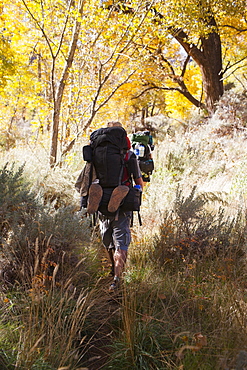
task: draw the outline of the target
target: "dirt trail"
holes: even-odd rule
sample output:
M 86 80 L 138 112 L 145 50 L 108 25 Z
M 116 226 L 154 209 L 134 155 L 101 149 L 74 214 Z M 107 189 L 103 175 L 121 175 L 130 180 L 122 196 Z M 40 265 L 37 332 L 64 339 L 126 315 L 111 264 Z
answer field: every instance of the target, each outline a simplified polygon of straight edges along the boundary
M 88 368 L 88 370 L 99 370 L 104 368 L 107 369 L 107 364 L 109 360 L 110 352 L 111 351 L 110 346 L 114 340 L 114 330 L 120 325 L 121 319 L 121 311 L 122 307 L 121 302 L 121 291 L 112 293 L 108 290 L 112 277 L 102 279 L 99 286 L 98 296 L 89 316 L 89 321 L 92 316 L 92 322 L 97 324 L 92 329 L 91 337 L 87 338 L 88 342 L 86 348 L 86 358 L 82 359 L 83 367 Z

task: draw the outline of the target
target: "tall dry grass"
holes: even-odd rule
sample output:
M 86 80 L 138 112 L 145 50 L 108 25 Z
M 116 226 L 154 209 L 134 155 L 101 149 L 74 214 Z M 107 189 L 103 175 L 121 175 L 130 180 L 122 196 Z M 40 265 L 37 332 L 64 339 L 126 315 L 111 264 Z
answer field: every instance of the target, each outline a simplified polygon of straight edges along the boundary
M 95 250 L 92 246 L 92 242 L 90 220 L 77 210 L 77 206 L 70 194 L 70 202 L 62 191 L 64 184 L 60 184 L 60 192 L 57 187 L 57 183 L 53 184 L 52 198 L 48 197 L 46 191 L 41 194 L 38 187 L 25 177 L 24 167 L 9 163 L 3 166 L 0 171 L 0 188 L 1 272 L 1 296 L 0 303 L 1 317 L 0 321 L 1 333 L 0 339 L 1 347 L 0 358 L 2 369 L 55 369 L 62 368 L 73 369 L 78 368 L 86 350 L 88 338 L 85 329 L 85 321 L 94 302 L 93 293 L 98 277 L 98 264 L 94 254 Z M 74 185 L 70 184 L 71 193 Z

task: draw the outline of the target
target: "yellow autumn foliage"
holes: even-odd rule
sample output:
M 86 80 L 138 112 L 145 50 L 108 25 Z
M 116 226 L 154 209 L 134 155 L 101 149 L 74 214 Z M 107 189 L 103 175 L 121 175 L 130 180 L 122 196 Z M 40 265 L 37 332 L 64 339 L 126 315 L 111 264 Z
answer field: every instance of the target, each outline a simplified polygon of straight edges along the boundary
M 103 1 L 101 7 L 99 1 L 94 0 L 84 3 L 83 12 L 79 14 L 79 0 L 69 4 L 64 0 L 49 1 L 15 0 L 11 2 L 3 0 L 0 9 L 0 22 L 3 36 L 0 40 L 0 115 L 2 119 L 0 136 L 10 129 L 16 131 L 19 121 L 23 120 L 33 127 L 30 131 L 50 134 L 56 87 L 61 81 L 76 22 L 80 23 L 80 31 L 73 63 L 66 78 L 62 102 L 58 137 L 62 148 L 75 137 L 84 133 L 88 125 L 98 126 L 109 119 L 115 118 L 129 124 L 141 115 L 143 108 L 155 114 L 165 114 L 186 119 L 190 112 L 192 105 L 180 92 L 179 80 L 185 84 L 189 92 L 198 100 L 203 99 L 201 71 L 193 60 L 186 61 L 187 55 L 170 34 L 171 27 L 182 27 L 189 35 L 191 42 L 197 43 L 199 35 L 206 37 L 214 29 L 202 22 L 211 11 L 217 22 L 219 32 L 222 38 L 222 48 L 226 63 L 235 62 L 246 57 L 246 36 L 244 32 L 236 32 L 236 28 L 245 28 L 246 11 L 245 2 L 240 0 L 234 2 L 222 0 L 201 1 L 201 5 L 192 0 L 181 0 L 155 1 L 155 8 L 139 0 L 130 1 L 125 4 L 130 11 L 109 9 L 110 1 Z

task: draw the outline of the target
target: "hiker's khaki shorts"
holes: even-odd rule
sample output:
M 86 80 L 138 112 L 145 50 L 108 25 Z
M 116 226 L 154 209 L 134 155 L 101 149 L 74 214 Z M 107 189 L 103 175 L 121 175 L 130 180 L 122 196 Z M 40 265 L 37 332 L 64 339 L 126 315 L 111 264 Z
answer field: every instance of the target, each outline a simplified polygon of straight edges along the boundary
M 131 212 L 123 212 L 125 213 L 120 212 L 118 218 L 106 216 L 100 213 L 99 214 L 100 226 L 100 230 L 103 243 L 106 248 L 114 248 L 117 250 L 119 249 L 127 251 L 131 240 L 131 233 L 130 226 L 131 216 Z

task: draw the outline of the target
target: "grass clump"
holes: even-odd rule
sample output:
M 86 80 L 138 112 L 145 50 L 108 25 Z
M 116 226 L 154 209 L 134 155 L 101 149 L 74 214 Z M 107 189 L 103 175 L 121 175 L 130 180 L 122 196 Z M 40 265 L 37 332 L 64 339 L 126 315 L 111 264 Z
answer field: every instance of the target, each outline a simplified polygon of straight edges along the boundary
M 57 369 L 63 366 L 68 366 L 68 368 L 75 368 L 80 361 L 86 341 L 87 336 L 83 330 L 85 321 L 93 301 L 89 293 L 85 290 L 76 291 L 76 288 L 72 288 L 69 280 L 62 286 L 56 285 L 54 275 L 52 283 L 49 287 L 35 277 L 31 289 L 25 292 L 21 291 L 6 295 L 4 299 L 4 305 L 1 305 L 1 326 L 3 334 L 0 339 L 1 347 L 4 351 L 9 364 L 13 364 L 13 368 L 24 369 Z M 10 320 L 12 323 L 11 328 L 8 327 Z
M 9 168 L 5 165 L 0 173 L 0 192 L 2 196 L 0 201 L 1 217 L 1 241 L 2 263 L 2 273 L 5 278 L 6 282 L 11 284 L 15 281 L 22 281 L 30 284 L 34 268 L 35 259 L 44 260 L 43 269 L 51 274 L 54 269 L 54 266 L 58 265 L 66 267 L 71 271 L 78 262 L 79 248 L 86 252 L 84 258 L 89 257 L 88 248 L 90 241 L 90 229 L 89 225 L 90 221 L 79 213 L 76 214 L 74 205 L 62 207 L 56 209 L 49 204 L 45 204 L 41 200 L 24 180 L 23 175 L 23 166 L 16 171 L 13 166 Z
M 127 274 L 128 278 L 122 304 L 122 325 L 117 336 L 112 361 L 106 368 L 113 368 L 158 369 L 221 369 L 227 366 L 234 368 L 239 352 L 245 348 L 246 339 L 245 322 L 246 314 L 245 291 L 246 270 L 243 255 L 239 254 L 240 245 L 235 251 L 235 243 L 228 245 L 227 249 L 208 253 L 200 252 L 196 253 L 197 245 L 193 245 L 191 239 L 184 250 L 176 247 L 176 237 L 169 240 L 163 235 L 158 245 L 158 238 L 154 244 L 146 245 L 139 249 L 140 256 L 143 253 L 149 254 L 150 259 L 138 258 L 137 253 L 131 254 L 130 266 Z M 165 244 L 161 241 L 165 239 Z
M 86 341 L 86 335 L 83 331 L 86 318 L 93 303 L 93 290 L 88 289 L 93 280 L 97 279 L 96 269 L 91 248 L 90 221 L 80 213 L 76 212 L 74 205 L 57 208 L 43 201 L 32 189 L 23 176 L 24 166 L 20 167 L 16 170 L 14 165 L 10 166 L 6 164 L 0 171 L 0 193 L 1 261 L 1 276 L 2 286 L 0 299 L 1 321 L 0 319 L 1 333 L 0 341 L 2 351 L 1 358 L 7 369 L 57 369 L 65 365 L 71 369 L 76 368 L 81 358 Z

